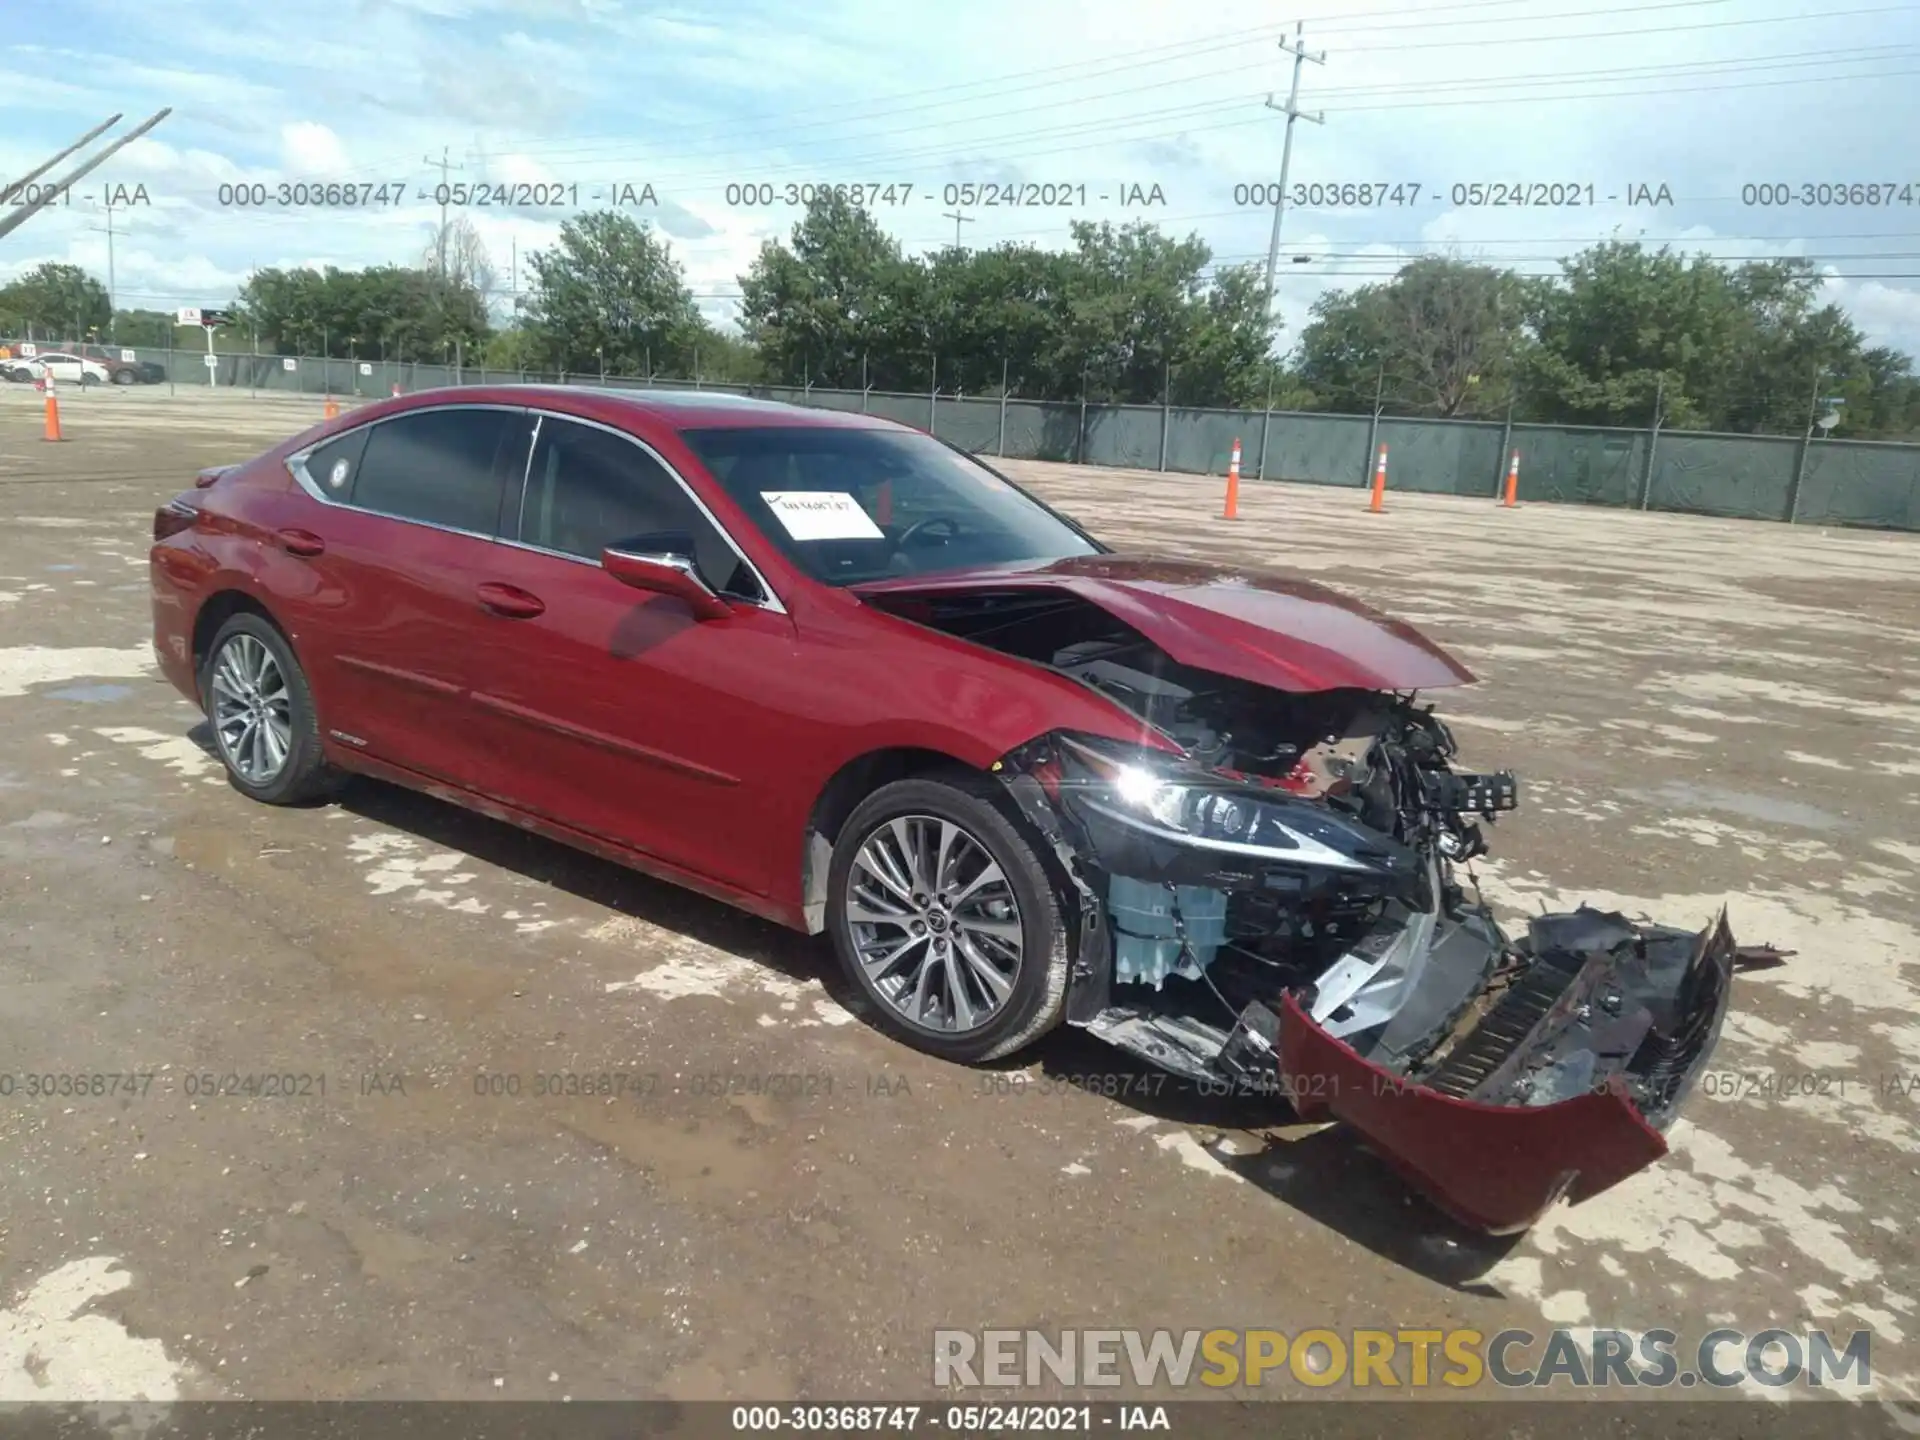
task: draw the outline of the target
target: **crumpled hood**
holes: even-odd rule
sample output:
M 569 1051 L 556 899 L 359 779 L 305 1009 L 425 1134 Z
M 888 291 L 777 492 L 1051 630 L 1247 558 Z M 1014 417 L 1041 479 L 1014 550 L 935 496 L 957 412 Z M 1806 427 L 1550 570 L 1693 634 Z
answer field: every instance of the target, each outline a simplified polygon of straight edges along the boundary
M 1458 661 L 1412 627 L 1316 581 L 1270 569 L 1156 556 L 1107 554 L 865 582 L 850 589 L 912 619 L 912 599 L 998 592 L 1020 595 L 1052 589 L 1100 607 L 1138 631 L 1176 662 L 1281 690 L 1304 692 L 1350 687 L 1377 690 L 1421 690 L 1473 683 L 1475 677 Z

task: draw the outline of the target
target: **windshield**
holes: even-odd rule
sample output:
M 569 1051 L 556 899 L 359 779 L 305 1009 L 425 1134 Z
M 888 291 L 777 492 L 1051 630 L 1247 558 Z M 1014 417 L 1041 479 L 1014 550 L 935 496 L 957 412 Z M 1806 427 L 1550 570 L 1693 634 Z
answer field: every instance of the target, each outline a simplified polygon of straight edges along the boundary
M 795 426 L 686 430 L 681 437 L 765 535 L 812 577 L 833 585 L 958 568 L 1094 554 L 1101 548 L 1060 516 L 980 464 L 924 434 L 891 430 Z

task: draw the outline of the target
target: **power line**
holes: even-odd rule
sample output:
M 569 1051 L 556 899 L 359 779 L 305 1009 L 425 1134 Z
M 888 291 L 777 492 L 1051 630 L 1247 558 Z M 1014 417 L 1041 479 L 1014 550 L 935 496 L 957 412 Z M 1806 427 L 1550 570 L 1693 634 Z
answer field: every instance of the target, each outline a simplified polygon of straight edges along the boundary
M 1257 94 L 1145 112 L 1130 118 L 1110 117 L 978 137 L 959 150 L 950 142 L 933 147 L 836 156 L 830 163 L 843 175 L 907 164 L 970 159 L 987 146 L 1049 138 L 1092 137 L 1085 143 L 993 150 L 995 161 L 1037 159 L 1106 145 L 1178 138 L 1265 122 L 1263 117 L 1224 119 L 1211 124 L 1188 124 L 1174 130 L 1134 133 L 1137 126 L 1165 120 L 1236 112 Z M 1335 113 L 1459 104 L 1559 103 L 1570 100 L 1609 99 L 1643 94 L 1676 95 L 1845 80 L 1892 78 L 1914 73 L 1910 70 L 1808 76 L 1730 84 L 1667 86 L 1657 90 L 1600 91 L 1588 94 L 1570 94 L 1565 87 L 1570 75 L 1549 75 L 1526 83 L 1552 86 L 1546 94 L 1501 96 L 1452 102 L 1423 100 L 1382 104 L 1330 104 L 1328 110 Z M 685 186 L 699 181 L 720 182 L 740 179 L 738 166 L 729 169 L 656 174 L 656 184 Z M 769 180 L 785 176 L 818 177 L 823 162 L 805 161 L 755 168 L 752 179 Z M 1516 82 L 1486 81 L 1485 86 L 1496 87 Z M 1857 63 L 1837 60 L 1823 64 Z
M 1544 72 L 1536 75 L 1498 79 L 1467 79 L 1334 88 L 1323 93 L 1322 99 L 1351 95 L 1391 95 L 1415 89 L 1430 97 L 1435 89 L 1495 90 L 1523 86 L 1554 85 L 1550 95 L 1497 97 L 1511 103 L 1612 98 L 1645 93 L 1679 94 L 1811 81 L 1828 77 L 1811 76 L 1741 85 L 1667 86 L 1658 91 L 1607 91 L 1576 95 L 1568 93 L 1558 82 L 1596 81 L 1611 75 L 1645 80 L 1665 74 L 1719 71 L 1723 73 L 1875 62 L 1893 56 L 1873 52 L 1911 53 L 1910 47 L 1887 46 L 1808 52 L 1796 56 L 1759 56 L 1740 59 L 1686 62 L 1665 66 L 1635 66 L 1606 71 Z M 1169 137 L 1167 132 L 1151 135 L 1115 134 L 1116 125 L 1124 129 L 1157 120 L 1217 113 L 1233 108 L 1236 102 L 1213 101 L 1146 112 L 1122 121 L 1077 122 L 1035 131 L 1031 128 L 999 138 L 1024 139 L 1097 133 L 1101 141 L 1136 142 Z M 847 167 L 957 158 L 958 153 L 944 146 L 928 150 L 901 152 L 885 156 L 841 158 L 834 163 Z M 1035 158 L 1054 153 L 1068 153 L 1091 146 L 1066 146 L 1004 154 L 1002 158 Z M 729 171 L 661 177 L 665 183 L 686 184 L 703 179 L 733 178 Z M 311 211 L 257 212 L 259 218 L 310 223 Z M 1208 126 L 1188 126 L 1171 134 L 1180 136 L 1230 128 L 1253 121 L 1235 120 Z M 1335 105 L 1344 110 L 1412 108 L 1407 104 Z M 1892 71 L 1832 77 L 1859 79 L 1885 78 L 1914 72 Z M 818 166 L 797 164 L 760 172 L 760 176 L 814 169 Z M 1445 102 L 1424 98 L 1414 103 L 1424 107 L 1480 101 Z M 992 136 L 969 147 L 993 143 Z M 434 168 L 446 163 L 442 161 L 426 160 Z
M 1632 81 L 1691 74 L 1706 76 L 1877 62 L 1917 53 L 1909 44 L 1806 51 L 1599 69 L 1586 68 L 1493 77 L 1458 77 L 1437 81 L 1403 81 L 1327 88 L 1319 93 L 1323 101 L 1445 92 L 1482 93 L 1490 100 L 1586 99 L 1647 93 L 1643 91 L 1609 91 L 1569 97 L 1558 89 L 1561 82 L 1592 84 L 1607 80 Z M 890 164 L 900 160 L 956 158 L 1002 140 L 1029 140 L 1046 136 L 1091 133 L 1112 136 L 1115 127 L 1234 111 L 1243 101 L 1260 98 L 1257 92 L 1223 101 L 1217 98 L 1139 112 L 1124 120 L 1077 121 L 1037 130 L 1031 127 L 971 141 L 964 152 L 942 147 L 869 156 L 837 157 L 828 163 L 841 167 Z M 723 171 L 697 171 L 676 175 L 669 169 L 655 176 L 662 183 L 739 178 L 739 166 Z M 753 179 L 819 170 L 816 162 L 797 161 L 753 171 Z M 1048 113 L 1061 108 L 1055 103 L 973 116 L 973 122 Z M 1131 89 L 1123 95 L 1085 97 L 1076 103 L 1102 98 L 1129 98 L 1144 89 L 1194 83 L 1203 77 L 1182 77 Z M 921 130 L 951 130 L 952 120 L 936 120 L 920 125 L 888 128 L 890 136 Z M 1551 96 L 1500 96 L 1489 92 L 1554 86 Z M 698 160 L 730 151 L 697 149 L 666 158 Z M 1335 110 L 1360 110 L 1405 107 L 1335 103 Z M 266 218 L 303 219 L 301 212 L 260 212 Z M 1113 137 L 1122 141 L 1167 138 L 1164 134 Z M 520 153 L 557 155 L 564 152 L 532 147 Z M 374 166 L 364 166 L 351 173 L 374 173 Z M 1657 93 L 1690 93 L 1686 87 Z M 839 139 L 825 139 L 816 144 L 837 144 Z M 1703 86 L 1695 89 L 1739 88 Z M 1200 130 L 1230 127 L 1195 127 Z
M 1331 106 L 1333 113 L 1459 105 L 1557 103 L 1625 98 L 1641 95 L 1670 96 L 1848 80 L 1856 81 L 1897 78 L 1920 73 L 1911 69 L 1826 76 L 1809 76 L 1722 85 L 1668 86 L 1653 90 L 1607 91 L 1573 95 L 1559 88 L 1542 95 L 1514 96 L 1452 102 L 1416 101 L 1394 104 Z M 1073 153 L 1112 144 L 1188 138 L 1192 135 L 1267 123 L 1260 117 L 1225 120 L 1205 125 L 1189 125 L 1170 131 L 1118 134 L 1115 127 L 1124 128 L 1134 122 L 1110 120 L 1058 127 L 1054 133 L 1063 135 L 1096 132 L 1083 143 L 1055 145 L 1035 149 L 997 152 L 997 160 L 1028 160 Z M 860 156 L 835 161 L 848 169 L 954 157 L 950 149 L 914 153 Z M 758 172 L 761 178 L 818 171 L 818 164 L 811 163 Z M 724 172 L 710 172 L 698 177 L 670 177 L 679 181 L 719 178 Z M 971 149 L 995 142 L 990 137 L 977 142 Z M 1028 130 L 1027 137 L 1048 133 Z M 1017 134 L 998 138 L 1019 139 Z
M 1084 104 L 1101 99 L 1130 100 L 1143 91 L 1185 85 L 1210 84 L 1217 80 L 1216 69 L 1200 74 L 1175 76 L 1145 84 L 1131 82 L 1122 90 L 1073 97 L 1073 104 Z M 1724 4 L 1728 0 L 1665 0 L 1661 3 L 1559 12 L 1527 19 L 1550 20 L 1617 15 L 1637 11 L 1682 9 Z M 988 119 L 1010 118 L 1058 108 L 1059 97 L 1046 104 L 967 117 L 970 123 Z M 603 146 L 575 146 L 531 147 L 523 152 L 555 158 L 570 154 L 585 154 L 607 148 Z M 861 119 L 878 119 L 942 108 L 946 101 L 881 110 Z M 957 121 L 949 117 L 908 126 L 887 125 L 888 134 L 927 129 L 950 129 Z M 780 123 L 778 132 L 784 141 L 797 131 L 816 129 L 825 124 L 840 124 L 844 121 L 805 121 Z M 1444 25 L 1513 23 L 1511 16 L 1486 19 L 1417 22 L 1423 31 Z M 1164 55 L 1094 74 L 1099 75 L 1150 67 L 1159 68 L 1170 58 L 1197 58 L 1197 55 L 1170 57 Z M 719 137 L 735 134 L 755 142 L 764 142 L 764 126 L 748 129 L 722 126 Z M 708 148 L 682 152 L 669 158 L 695 159 L 734 153 L 726 147 Z M 984 98 L 997 98 L 997 94 L 1014 94 L 1033 89 L 1054 90 L 1053 84 L 1012 86 Z M 1336 25 L 1335 33 L 1369 34 L 1374 31 Z M 1238 41 L 1209 49 L 1238 49 Z M 1414 22 L 1375 29 L 1401 29 Z M 837 143 L 835 136 L 815 143 Z
M 881 98 L 879 109 L 870 101 L 849 101 L 821 106 L 808 104 L 810 119 L 796 120 L 789 114 L 762 112 L 722 125 L 710 138 L 734 135 L 761 142 L 770 124 L 782 134 L 855 120 L 876 120 L 961 103 L 925 97 L 980 90 L 984 99 L 1036 89 L 1055 90 L 1063 76 L 1092 79 L 1238 49 L 1287 27 L 1282 23 L 1217 33 L 1174 44 L 1142 47 L 1080 61 L 999 75 L 990 80 L 957 82 Z M 1439 27 L 1472 24 L 1512 24 L 1518 17 L 1505 16 L 1438 19 L 1447 11 L 1507 8 L 1533 0 L 1461 0 L 1429 9 L 1405 8 L 1303 17 L 1306 21 L 1332 26 L 1337 33 L 1365 34 L 1417 25 L 1423 32 Z M 1523 18 L 1540 21 L 1645 11 L 1689 9 L 1729 3 L 1725 0 L 1660 0 L 1656 3 L 1559 12 Z M 631 144 L 629 135 L 523 148 L 520 153 L 539 155 L 587 154 L 611 146 L 621 148 Z M 1349 20 L 1400 17 L 1397 24 L 1375 27 L 1351 27 Z M 385 161 L 356 167 L 347 173 L 373 173 L 385 168 Z M 831 118 L 831 111 L 854 111 L 844 119 Z M 1211 79 L 1201 74 L 1172 83 Z M 916 101 L 905 106 L 888 103 L 895 99 Z M 1121 97 L 1143 88 L 1131 84 Z
M 1458 44 L 1482 49 L 1503 45 L 1630 36 L 1636 37 L 1805 20 L 1901 12 L 1904 6 L 1858 7 L 1818 13 L 1760 17 L 1637 30 L 1590 31 L 1547 37 L 1505 36 L 1469 41 L 1421 41 L 1411 45 L 1367 45 L 1367 51 L 1442 48 Z M 1467 78 L 1438 82 L 1438 88 L 1508 88 L 1556 80 L 1589 80 L 1611 74 L 1648 76 L 1747 63 L 1718 60 L 1682 62 L 1673 65 L 1621 67 L 1613 71 L 1547 72 L 1534 77 Z M 656 171 L 655 178 L 667 180 L 698 178 L 737 179 L 738 165 L 727 171 L 696 172 L 691 178 L 658 171 L 662 162 L 698 161 L 735 153 L 724 147 L 707 147 L 677 152 L 651 153 L 638 158 Z M 1116 123 L 1130 125 L 1154 119 L 1198 114 L 1237 103 L 1214 100 L 1143 112 L 1126 121 L 1102 120 L 1052 128 L 1052 134 L 1084 129 L 1109 132 Z M 1321 96 L 1324 100 L 1343 95 L 1372 95 L 1416 91 L 1429 94 L 1436 86 L 1434 82 L 1396 82 L 1380 85 L 1337 87 Z M 1076 105 L 1100 99 L 1127 100 L 1148 89 L 1212 81 L 1213 75 L 1199 75 L 1130 86 L 1125 90 L 1075 98 Z M 894 152 L 852 158 L 834 157 L 826 163 L 841 167 L 866 164 L 876 165 L 914 157 L 913 152 Z M 1057 102 L 968 117 L 967 123 L 1014 118 L 1058 109 Z M 906 126 L 888 125 L 888 136 L 920 130 L 951 131 L 960 121 L 951 117 Z M 820 162 L 797 160 L 774 167 L 756 169 L 755 178 L 817 170 Z M 1017 131 L 983 137 L 968 144 L 969 151 L 1006 139 L 1021 140 L 1049 133 L 1027 127 Z M 1881 46 L 1864 51 L 1859 47 L 1823 52 L 1794 51 L 1795 57 L 1814 53 L 1868 59 L 1872 50 L 1908 52 L 1911 47 Z M 559 158 L 568 154 L 589 154 L 587 147 L 525 147 L 521 153 Z M 848 143 L 856 137 L 824 137 L 800 146 L 801 150 Z M 1549 20 L 1575 15 L 1624 13 L 1620 8 L 1610 10 L 1569 12 L 1530 18 Z M 780 122 L 780 135 L 807 128 L 808 121 Z M 1661 9 L 1679 8 L 1671 4 L 1626 8 Z M 1721 3 L 1721 0 L 1687 0 L 1687 4 Z M 357 167 L 357 171 L 378 172 L 379 166 Z M 1337 110 L 1382 107 L 1334 106 Z M 1801 63 L 1792 57 L 1781 57 L 1783 63 Z M 935 154 L 954 154 L 944 145 Z M 756 139 L 764 139 L 764 129 L 753 133 Z M 1135 137 L 1141 139 L 1165 138 L 1156 135 Z M 797 147 L 783 146 L 790 153 Z
M 1325 278 L 1339 280 L 1373 278 L 1390 279 L 1396 277 L 1415 256 L 1403 260 L 1384 256 L 1371 259 L 1370 268 L 1346 269 L 1327 274 Z M 1819 273 L 1809 277 L 1817 281 L 1920 280 L 1920 271 L 1865 271 L 1849 270 Z M 120 295 L 128 298 L 171 301 L 205 297 L 201 288 L 159 291 L 123 290 Z M 727 290 L 693 289 L 688 292 L 691 298 L 698 300 L 737 302 L 744 297 L 737 286 Z M 1496 262 L 1495 268 L 1506 270 L 1515 265 L 1559 265 L 1563 257 L 1530 257 Z M 1710 261 L 1734 263 L 1743 258 L 1759 261 L 1798 258 L 1777 256 L 1757 257 L 1709 257 Z M 1511 273 L 1537 278 L 1558 278 L 1560 272 L 1552 270 L 1521 271 L 1512 269 Z M 1909 261 L 1920 256 L 1908 253 L 1884 257 L 1889 262 Z
M 1910 5 L 1889 5 L 1822 11 L 1813 11 L 1637 29 L 1581 32 L 1535 36 L 1503 36 L 1491 39 L 1420 41 L 1404 44 L 1368 45 L 1368 53 L 1419 49 L 1423 51 L 1441 48 L 1473 47 L 1477 49 L 1500 45 L 1543 44 L 1617 37 L 1643 37 L 1762 25 L 1815 21 L 1893 13 L 1911 13 Z M 1548 20 L 1556 17 L 1544 16 L 1540 20 Z

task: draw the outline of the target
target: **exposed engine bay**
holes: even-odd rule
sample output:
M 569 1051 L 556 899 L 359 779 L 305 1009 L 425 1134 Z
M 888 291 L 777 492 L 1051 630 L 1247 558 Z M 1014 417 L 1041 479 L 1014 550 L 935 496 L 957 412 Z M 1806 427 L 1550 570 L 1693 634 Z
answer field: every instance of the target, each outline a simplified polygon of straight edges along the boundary
M 974 593 L 916 605 L 914 619 L 1044 665 L 1110 697 L 1185 753 L 1056 731 L 1010 753 L 996 768 L 1024 813 L 1049 840 L 1080 901 L 1080 940 L 1067 995 L 1067 1021 L 1191 1080 L 1280 1093 L 1304 1116 L 1347 1119 L 1457 1218 L 1488 1230 L 1521 1229 L 1558 1197 L 1595 1194 L 1665 1152 L 1660 1136 L 1719 1036 L 1737 953 L 1724 919 L 1699 934 L 1587 909 L 1534 918 L 1525 938 L 1509 939 L 1471 881 L 1467 863 L 1487 851 L 1486 829 L 1519 800 L 1512 773 L 1461 773 L 1450 729 L 1413 694 L 1354 689 L 1287 691 L 1181 665 L 1114 615 L 1060 596 Z

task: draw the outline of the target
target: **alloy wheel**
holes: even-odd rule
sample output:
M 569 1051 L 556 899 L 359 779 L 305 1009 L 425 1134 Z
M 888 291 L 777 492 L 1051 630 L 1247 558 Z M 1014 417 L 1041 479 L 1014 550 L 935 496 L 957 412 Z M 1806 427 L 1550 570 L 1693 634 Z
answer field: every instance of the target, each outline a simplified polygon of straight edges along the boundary
M 858 850 L 846 881 L 845 913 L 858 961 L 873 991 L 910 1024 L 949 1035 L 975 1031 L 1005 1008 L 1023 960 L 1023 930 L 1018 901 L 1003 869 L 980 839 L 955 822 L 930 815 L 907 815 L 888 820 L 871 832 Z
M 213 729 L 224 760 L 250 785 L 269 785 L 287 765 L 293 744 L 291 698 L 285 676 L 269 648 L 253 635 L 237 634 L 227 641 L 213 661 L 210 684 Z

